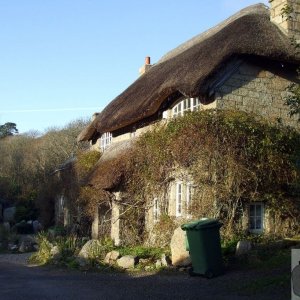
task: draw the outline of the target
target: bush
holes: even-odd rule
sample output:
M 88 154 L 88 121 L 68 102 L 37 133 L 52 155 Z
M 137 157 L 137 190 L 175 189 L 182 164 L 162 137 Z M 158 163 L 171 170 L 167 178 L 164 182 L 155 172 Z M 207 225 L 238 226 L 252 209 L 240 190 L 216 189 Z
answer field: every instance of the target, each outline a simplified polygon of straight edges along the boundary
M 179 226 L 175 221 L 175 218 L 164 214 L 165 215 L 161 215 L 159 220 L 154 226 L 152 230 L 148 234 L 148 239 L 146 243 L 146 245 L 151 245 L 157 247 L 166 247 L 170 245 L 171 239 L 175 229 Z
M 52 257 L 51 254 L 51 250 L 53 246 L 53 245 L 49 240 L 49 235 L 45 232 L 38 233 L 36 240 L 37 238 L 38 247 L 39 247 L 37 252 L 33 254 L 30 258 L 30 262 L 34 263 L 43 264 L 49 263 Z

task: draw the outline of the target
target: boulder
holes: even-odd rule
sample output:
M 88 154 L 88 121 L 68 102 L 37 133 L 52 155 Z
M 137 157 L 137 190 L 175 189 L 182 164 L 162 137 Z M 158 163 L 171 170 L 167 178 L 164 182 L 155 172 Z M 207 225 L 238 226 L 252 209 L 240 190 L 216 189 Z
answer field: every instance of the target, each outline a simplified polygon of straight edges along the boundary
M 59 248 L 56 244 L 56 246 L 53 246 L 50 251 L 50 253 L 53 259 L 57 261 L 58 260 L 61 258 L 61 253 Z
M 117 260 L 117 265 L 122 268 L 125 269 L 134 268 L 135 265 L 137 261 L 137 258 L 135 256 L 129 255 L 125 255 L 127 256 L 124 256 Z
M 78 257 L 82 258 L 87 259 L 92 255 L 90 254 L 94 251 L 95 252 L 101 247 L 101 243 L 97 240 L 93 239 L 86 242 L 80 251 L 78 255 Z
M 17 251 L 18 250 L 18 246 L 16 244 L 10 243 L 8 245 L 8 250 L 13 251 Z
M 76 257 L 75 261 L 77 262 L 80 267 L 85 267 L 89 265 L 89 261 L 87 259 L 80 257 Z
M 139 258 L 139 264 L 145 265 L 149 263 L 150 263 L 150 259 L 145 258 L 141 258 L 140 260 Z
M 162 266 L 166 266 L 165 267 L 170 265 L 171 263 L 171 261 L 169 257 L 167 256 L 165 255 L 167 254 L 162 254 L 161 259 Z
M 11 228 L 10 223 L 8 222 L 4 222 L 3 225 L 4 229 L 9 232 Z
M 235 255 L 238 256 L 240 256 L 248 253 L 252 248 L 251 242 L 246 240 L 242 240 L 237 243 Z
M 116 262 L 115 261 L 120 257 L 120 255 L 119 251 L 114 250 L 106 254 L 104 261 L 104 263 L 108 264 L 112 264 Z
M 4 209 L 3 214 L 3 221 L 6 222 L 10 222 L 14 221 L 14 219 L 16 211 L 16 207 L 11 207 Z
M 162 261 L 161 260 L 157 260 L 155 264 L 156 269 L 158 269 L 162 267 Z
M 33 237 L 29 235 L 25 235 L 20 238 L 19 245 L 19 252 L 23 252 L 22 253 L 26 252 L 30 252 L 35 251 L 35 245 L 37 244 L 34 238 L 35 237 Z
M 42 228 L 42 226 L 40 222 L 36 220 L 35 219 L 32 223 L 33 230 L 35 234 L 39 232 Z
M 170 246 L 171 250 L 172 261 L 172 265 L 177 266 L 187 266 L 191 264 L 191 259 L 189 253 L 186 249 L 186 235 L 185 231 L 182 230 L 181 227 L 176 228 L 172 237 Z

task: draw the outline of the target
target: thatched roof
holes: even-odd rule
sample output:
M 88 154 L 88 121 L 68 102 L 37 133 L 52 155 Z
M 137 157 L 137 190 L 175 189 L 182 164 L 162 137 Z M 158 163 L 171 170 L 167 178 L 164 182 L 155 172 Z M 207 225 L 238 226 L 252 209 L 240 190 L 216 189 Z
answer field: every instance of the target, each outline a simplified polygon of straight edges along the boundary
M 161 105 L 168 97 L 177 92 L 189 97 L 199 97 L 204 101 L 210 91 L 210 84 L 213 80 L 215 75 L 232 59 L 246 56 L 257 57 L 284 62 L 299 63 L 299 57 L 295 54 L 295 50 L 290 41 L 270 20 L 270 13 L 268 8 L 262 4 L 257 4 L 244 9 L 214 28 L 190 40 L 167 54 L 145 74 L 140 77 L 130 86 L 110 103 L 106 107 L 89 126 L 84 129 L 79 136 L 77 140 L 94 140 L 101 134 L 105 132 L 111 132 L 140 121 L 157 113 Z
M 92 186 L 97 189 L 111 189 L 119 185 L 122 179 L 122 177 L 126 168 L 126 161 L 125 156 L 129 154 L 129 153 L 132 148 L 132 146 L 136 139 L 133 139 L 112 143 L 105 151 L 97 163 L 95 167 L 89 175 L 85 183 L 87 185 Z

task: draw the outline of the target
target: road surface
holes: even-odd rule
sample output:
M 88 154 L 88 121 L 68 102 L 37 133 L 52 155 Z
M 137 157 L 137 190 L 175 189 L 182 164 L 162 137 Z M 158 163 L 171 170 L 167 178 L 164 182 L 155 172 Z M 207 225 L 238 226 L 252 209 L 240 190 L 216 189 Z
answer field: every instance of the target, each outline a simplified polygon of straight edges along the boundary
M 26 264 L 21 256 L 12 256 L 8 258 L 4 255 L 0 255 L 0 300 L 32 300 L 36 299 L 40 300 L 49 299 L 65 300 L 116 299 L 207 299 L 219 300 L 228 299 L 232 300 L 237 299 L 288 299 L 289 293 L 281 289 L 273 290 L 264 289 L 257 294 L 253 294 L 253 291 L 248 291 L 240 290 L 239 287 L 254 276 L 251 272 L 246 274 L 238 272 L 228 272 L 224 275 L 210 280 L 204 278 L 194 277 L 190 277 L 184 273 L 168 274 L 170 275 L 149 273 L 130 275 L 122 273 L 105 273 L 74 271 L 46 267 L 28 266 Z

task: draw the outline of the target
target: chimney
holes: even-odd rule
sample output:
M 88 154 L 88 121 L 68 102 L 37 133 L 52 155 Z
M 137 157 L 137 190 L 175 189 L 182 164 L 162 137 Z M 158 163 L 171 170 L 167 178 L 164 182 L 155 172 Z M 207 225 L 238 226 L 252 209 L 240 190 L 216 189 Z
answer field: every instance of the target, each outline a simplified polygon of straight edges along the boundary
M 291 38 L 295 38 L 296 41 L 300 41 L 300 0 L 274 0 L 270 1 L 271 7 L 270 11 L 271 17 L 271 21 L 277 25 L 283 32 Z
M 150 57 L 148 56 L 146 57 L 145 58 L 145 63 L 139 70 L 139 74 L 142 75 L 148 71 L 151 67 L 152 66 L 150 61 Z

